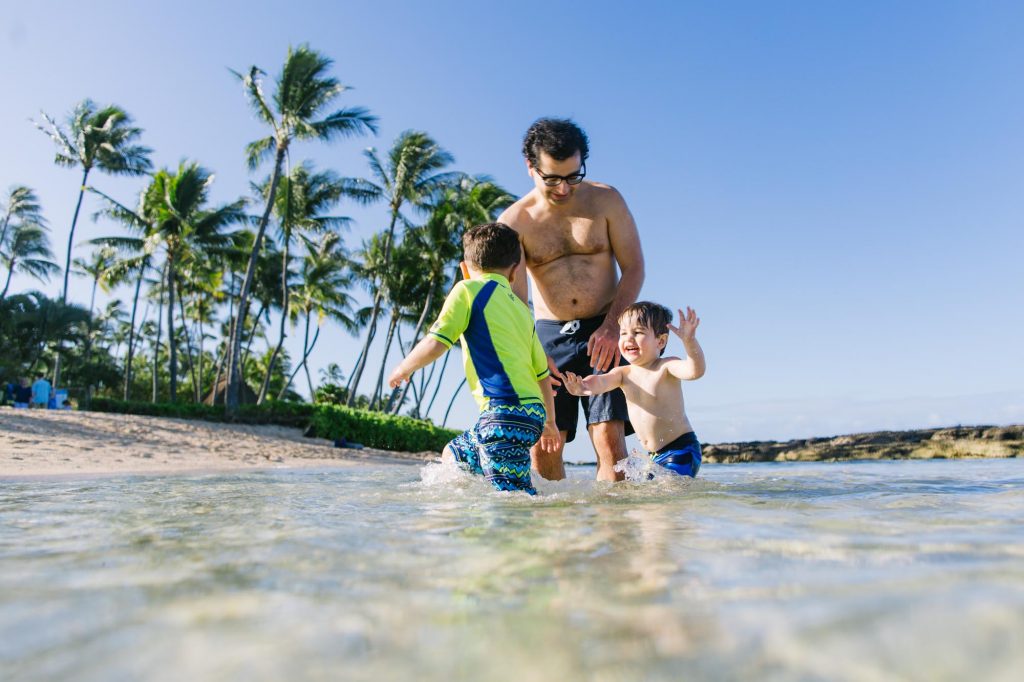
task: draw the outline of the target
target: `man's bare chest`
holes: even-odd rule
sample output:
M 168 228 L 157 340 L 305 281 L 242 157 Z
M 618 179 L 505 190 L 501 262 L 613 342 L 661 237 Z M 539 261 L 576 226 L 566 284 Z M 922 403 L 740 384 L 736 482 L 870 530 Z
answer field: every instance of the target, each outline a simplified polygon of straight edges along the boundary
M 524 236 L 524 247 L 528 263 L 532 265 L 542 265 L 568 256 L 601 254 L 610 250 L 607 222 L 603 217 L 575 217 L 537 221 Z

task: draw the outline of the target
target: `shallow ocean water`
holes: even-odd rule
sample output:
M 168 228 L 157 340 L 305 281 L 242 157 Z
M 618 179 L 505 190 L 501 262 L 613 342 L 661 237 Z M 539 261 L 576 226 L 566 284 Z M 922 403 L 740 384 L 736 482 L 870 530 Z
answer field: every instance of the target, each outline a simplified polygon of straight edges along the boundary
M 486 483 L 438 464 L 198 475 L 115 476 L 74 479 L 0 480 L 0 677 L 12 680 L 282 680 L 667 680 L 694 679 L 822 680 L 1018 680 L 1024 668 L 1024 462 L 1019 460 L 706 465 L 696 481 L 667 477 L 615 485 L 594 483 L 592 467 L 572 468 L 564 482 L 538 481 L 539 497 L 492 492 Z

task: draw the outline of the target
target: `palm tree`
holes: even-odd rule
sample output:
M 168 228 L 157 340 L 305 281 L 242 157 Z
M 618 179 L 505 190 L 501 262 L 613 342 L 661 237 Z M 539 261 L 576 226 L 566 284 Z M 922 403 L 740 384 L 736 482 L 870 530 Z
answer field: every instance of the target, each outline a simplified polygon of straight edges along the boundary
M 327 141 L 376 131 L 376 118 L 363 108 L 340 109 L 319 119 L 323 111 L 346 87 L 327 73 L 333 61 L 304 45 L 289 50 L 282 71 L 276 82 L 276 93 L 269 102 L 262 90 L 262 71 L 253 65 L 247 75 L 233 72 L 242 83 L 254 112 L 272 131 L 270 135 L 249 144 L 247 150 L 249 166 L 252 170 L 272 155 L 274 160 L 265 209 L 258 225 L 256 239 L 251 252 L 239 296 L 237 311 L 231 331 L 226 408 L 230 415 L 237 410 L 241 375 L 240 356 L 243 328 L 258 255 L 273 206 L 286 155 L 293 140 L 314 140 Z
M 95 300 L 97 288 L 102 287 L 105 292 L 109 292 L 109 278 L 111 270 L 115 262 L 115 249 L 111 246 L 104 245 L 94 249 L 89 260 L 78 258 L 74 259 L 75 273 L 88 276 L 92 279 L 89 313 L 89 325 L 83 364 L 87 368 L 91 362 L 95 328 L 94 319 Z M 91 401 L 92 393 L 92 384 L 87 384 L 86 400 L 87 404 Z
M 90 277 L 92 281 L 91 293 L 89 310 L 91 315 L 95 307 L 95 300 L 97 288 L 101 286 L 106 293 L 110 291 L 110 274 L 116 262 L 116 252 L 113 246 L 100 244 L 99 248 L 94 249 L 89 260 L 78 258 L 74 259 L 73 264 L 75 266 L 74 273 Z
M 383 404 L 381 395 L 384 384 L 384 376 L 393 339 L 400 326 L 404 323 L 414 322 L 421 302 L 425 299 L 430 300 L 433 292 L 428 291 L 433 281 L 423 276 L 422 262 L 418 249 L 419 245 L 407 237 L 393 249 L 391 262 L 384 276 L 384 285 L 381 289 L 386 292 L 382 307 L 390 308 L 390 314 L 385 341 L 384 353 L 371 399 L 370 409 L 380 408 L 385 411 L 389 406 Z
M 440 191 L 462 175 L 455 173 L 440 172 L 454 161 L 453 156 L 443 149 L 426 133 L 409 130 L 399 135 L 389 152 L 386 162 L 379 158 L 375 149 L 371 148 L 364 151 L 374 180 L 362 180 L 363 186 L 387 200 L 390 213 L 390 223 L 384 237 L 381 272 L 386 272 L 390 262 L 395 230 L 403 206 L 406 202 L 420 208 Z M 382 287 L 376 286 L 367 329 L 367 335 L 356 366 L 350 380 L 351 388 L 346 405 L 352 406 L 365 366 L 368 351 L 376 333 L 377 320 L 384 294 Z
M 6 282 L 0 294 L 0 301 L 6 297 L 12 277 L 15 272 L 26 274 L 40 281 L 48 281 L 50 276 L 60 272 L 59 266 L 52 262 L 53 255 L 49 246 L 49 240 L 45 226 L 31 223 L 18 223 L 11 228 L 8 235 L 8 243 L 4 252 L 0 252 L 0 260 L 7 269 Z
M 0 253 L 4 250 L 9 227 L 12 220 L 16 220 L 15 224 L 29 224 L 42 226 L 46 225 L 38 199 L 33 190 L 25 186 L 12 186 L 9 191 L 6 199 L 2 205 L 3 219 L 0 228 Z
M 48 298 L 38 292 L 30 292 L 26 294 L 17 294 L 2 302 L 3 309 L 0 322 L 4 327 L 12 320 L 16 326 L 15 334 L 9 337 L 17 342 L 22 365 L 27 365 L 29 375 L 34 373 L 47 352 L 51 351 L 54 343 L 65 340 L 80 341 L 84 338 L 88 314 L 80 305 L 64 304 L 57 300 Z
M 94 242 L 122 248 L 135 254 L 125 267 L 139 268 L 140 285 L 143 274 L 155 252 L 162 247 L 165 257 L 161 280 L 167 299 L 168 348 L 170 371 L 170 400 L 176 400 L 177 378 L 177 357 L 174 326 L 175 304 L 175 288 L 179 278 L 179 269 L 193 266 L 196 260 L 227 250 L 232 245 L 232 236 L 223 232 L 224 227 L 244 220 L 244 199 L 209 210 L 206 205 L 213 175 L 196 163 L 182 162 L 175 173 L 163 169 L 157 172 L 141 197 L 139 211 L 133 211 L 100 192 L 96 192 L 108 202 L 106 213 L 118 218 L 141 234 L 135 238 L 100 238 Z M 158 323 L 157 332 L 159 338 L 160 327 Z
M 141 288 L 151 264 L 155 243 L 147 239 L 157 219 L 157 206 L 152 205 L 152 200 L 158 195 L 145 189 L 140 194 L 137 210 L 130 209 L 95 188 L 87 188 L 102 198 L 106 205 L 97 215 L 104 215 L 117 221 L 138 237 L 100 237 L 89 242 L 110 248 L 122 255 L 110 267 L 107 277 L 112 287 L 134 280 L 135 285 L 129 329 L 126 360 L 124 365 L 123 400 L 129 400 L 132 378 L 134 353 L 136 349 L 137 329 L 136 320 Z
M 302 261 L 298 287 L 295 292 L 295 303 L 291 308 L 291 317 L 296 323 L 301 314 L 305 319 L 304 343 L 302 359 L 288 378 L 277 399 L 282 399 L 300 369 L 305 371 L 312 401 L 314 392 L 308 365 L 308 359 L 319 337 L 323 321 L 330 317 L 349 331 L 354 331 L 355 323 L 351 314 L 351 299 L 346 292 L 352 283 L 348 257 L 343 248 L 341 238 L 336 232 L 325 232 L 315 241 L 302 237 L 306 247 L 306 254 Z M 311 341 L 309 337 L 311 323 L 314 313 L 317 318 L 317 329 Z
M 276 361 L 285 341 L 291 288 L 288 279 L 291 243 L 295 235 L 317 234 L 332 230 L 336 231 L 348 226 L 352 220 L 346 217 L 322 215 L 344 196 L 351 195 L 350 184 L 330 171 L 314 172 L 311 164 L 302 163 L 281 179 L 273 211 L 278 219 L 281 254 L 281 288 L 282 294 L 279 336 L 277 344 L 269 358 L 267 370 L 259 392 L 258 403 L 264 402 Z M 259 190 L 266 197 L 270 184 L 269 178 Z
M 165 170 L 157 172 L 149 189 L 153 194 L 150 198 L 152 205 L 158 206 L 157 220 L 149 237 L 163 246 L 165 257 L 170 385 L 170 400 L 176 401 L 177 375 L 177 363 L 174 322 L 175 308 L 175 293 L 179 270 L 206 252 L 224 250 L 231 246 L 231 238 L 223 232 L 224 227 L 245 220 L 243 209 L 245 201 L 241 200 L 212 209 L 205 208 L 213 175 L 196 163 L 182 162 L 175 174 Z
M 132 119 L 124 110 L 114 104 L 99 108 L 92 100 L 86 99 L 79 103 L 68 117 L 66 130 L 57 124 L 54 119 L 45 113 L 41 113 L 49 128 L 36 123 L 36 127 L 49 136 L 58 148 L 54 163 L 71 168 L 80 166 L 82 173 L 79 194 L 68 237 L 68 244 L 61 301 L 66 302 L 75 229 L 89 174 L 94 167 L 115 175 L 142 175 L 151 169 L 150 149 L 133 143 L 141 134 L 142 130 L 131 125 Z

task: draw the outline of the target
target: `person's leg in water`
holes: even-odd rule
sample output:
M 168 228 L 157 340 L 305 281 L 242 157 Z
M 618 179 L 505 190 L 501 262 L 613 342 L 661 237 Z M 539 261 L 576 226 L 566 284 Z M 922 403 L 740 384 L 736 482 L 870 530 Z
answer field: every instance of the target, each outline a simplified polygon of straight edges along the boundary
M 547 480 L 561 480 L 565 478 L 565 471 L 563 457 L 563 453 L 568 432 L 560 429 L 559 448 L 554 452 L 547 452 L 541 449 L 539 443 L 533 446 L 530 451 L 532 467 L 542 477 Z
M 593 423 L 588 425 L 588 430 L 598 461 L 597 480 L 612 481 L 623 481 L 625 476 L 624 472 L 615 472 L 615 465 L 627 456 L 625 440 L 625 425 L 623 421 L 616 420 Z

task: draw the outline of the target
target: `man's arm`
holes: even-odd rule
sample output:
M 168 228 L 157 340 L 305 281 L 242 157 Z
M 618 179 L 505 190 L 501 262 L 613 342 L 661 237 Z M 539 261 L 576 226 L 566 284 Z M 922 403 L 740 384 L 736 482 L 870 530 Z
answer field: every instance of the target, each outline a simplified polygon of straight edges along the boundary
M 642 287 L 645 275 L 644 261 L 637 226 L 624 200 L 617 190 L 611 189 L 614 193 L 608 203 L 607 215 L 609 239 L 613 255 L 619 268 L 621 276 L 604 323 L 588 340 L 588 353 L 591 359 L 591 366 L 600 371 L 604 371 L 616 361 L 618 356 L 618 318 L 622 311 L 635 302 Z

